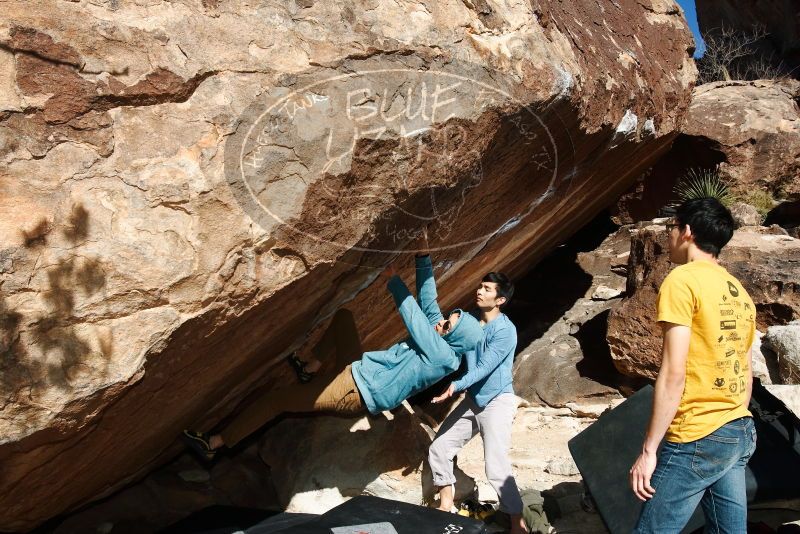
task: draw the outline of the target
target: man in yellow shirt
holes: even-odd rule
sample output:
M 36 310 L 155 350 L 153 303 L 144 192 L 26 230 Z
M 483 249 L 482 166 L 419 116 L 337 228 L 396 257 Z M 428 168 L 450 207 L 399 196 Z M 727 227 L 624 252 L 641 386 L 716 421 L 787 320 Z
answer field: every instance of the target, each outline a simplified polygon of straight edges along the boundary
M 747 513 L 744 469 L 756 446 L 756 433 L 748 407 L 752 388 L 751 347 L 755 330 L 755 306 L 743 286 L 718 263 L 717 256 L 733 235 L 734 222 L 729 211 L 716 199 L 703 198 L 686 201 L 677 209 L 674 219 L 668 224 L 670 260 L 679 265 L 666 277 L 659 291 L 657 318 L 663 329 L 662 363 L 656 383 L 653 408 L 642 451 L 630 471 L 630 482 L 635 495 L 645 502 L 635 532 L 681 532 L 699 502 L 705 514 L 708 532 L 745 533 Z M 662 439 L 666 439 L 657 456 L 656 451 Z

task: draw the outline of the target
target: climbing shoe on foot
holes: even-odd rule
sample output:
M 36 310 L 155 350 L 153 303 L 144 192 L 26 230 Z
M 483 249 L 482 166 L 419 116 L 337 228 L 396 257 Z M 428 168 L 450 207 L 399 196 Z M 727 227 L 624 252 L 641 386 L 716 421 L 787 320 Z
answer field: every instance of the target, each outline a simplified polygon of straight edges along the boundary
M 210 436 L 205 433 L 188 430 L 183 430 L 181 437 L 182 440 L 190 450 L 199 456 L 203 461 L 210 461 L 214 459 L 217 451 L 210 446 Z
M 288 363 L 291 365 L 301 383 L 306 383 L 310 382 L 313 378 L 315 373 L 309 372 L 305 370 L 306 362 L 304 362 L 298 358 L 295 352 L 292 352 L 287 358 Z

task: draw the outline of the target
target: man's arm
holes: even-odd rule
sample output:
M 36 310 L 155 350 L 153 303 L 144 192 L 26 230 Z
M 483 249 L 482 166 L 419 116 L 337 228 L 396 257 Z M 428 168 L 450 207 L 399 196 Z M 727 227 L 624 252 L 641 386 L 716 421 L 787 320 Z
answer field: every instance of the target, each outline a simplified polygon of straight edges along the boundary
M 485 345 L 479 359 L 475 349 L 464 354 L 467 372 L 459 379 L 449 384 L 448 388 L 440 395 L 432 399 L 432 403 L 442 402 L 484 378 L 497 368 L 507 355 L 515 350 L 517 341 L 515 328 L 511 326 L 497 331 L 491 340 L 481 341 Z
M 662 364 L 656 381 L 652 411 L 641 453 L 630 470 L 630 481 L 633 491 L 640 500 L 645 501 L 653 496 L 655 491 L 650 485 L 650 480 L 656 466 L 656 451 L 676 413 L 684 390 L 689 343 L 691 332 L 690 327 L 662 321 L 663 335 Z
M 456 394 L 455 382 L 451 382 L 443 393 L 433 398 L 431 402 L 435 404 L 443 401 L 451 397 Z M 474 369 L 477 365 L 477 352 L 473 348 L 473 350 L 466 352 L 463 357 L 466 363 L 466 370 Z
M 399 312 L 410 335 L 422 352 L 421 358 L 429 363 L 437 363 L 456 356 L 454 352 L 434 329 L 417 302 L 412 296 L 404 282 L 397 276 L 393 276 L 386 285 L 393 296 Z
M 753 373 L 752 350 L 752 346 L 747 353 L 746 361 L 748 362 L 748 370 L 746 383 L 747 385 L 747 392 L 744 404 L 745 409 L 749 406 L 752 395 L 753 381 Z
M 455 393 L 466 389 L 473 384 L 483 379 L 496 369 L 509 354 L 513 352 L 516 346 L 517 339 L 515 330 L 513 326 L 509 326 L 495 331 L 491 339 L 483 341 L 484 346 L 479 358 L 476 357 L 473 350 L 473 361 L 468 360 L 467 373 L 462 377 L 453 383 Z

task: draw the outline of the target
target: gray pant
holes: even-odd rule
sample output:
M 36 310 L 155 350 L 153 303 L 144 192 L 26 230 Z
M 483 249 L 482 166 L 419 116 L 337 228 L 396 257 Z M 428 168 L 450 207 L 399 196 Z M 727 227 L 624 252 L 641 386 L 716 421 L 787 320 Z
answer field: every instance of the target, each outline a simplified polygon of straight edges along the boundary
M 517 400 L 514 394 L 504 393 L 496 397 L 484 408 L 480 409 L 468 395 L 450 414 L 442 424 L 429 450 L 429 462 L 433 475 L 434 485 L 441 487 L 455 483 L 456 479 L 453 473 L 453 460 L 457 453 L 479 432 L 483 439 L 486 477 L 499 496 L 500 509 L 509 514 L 521 514 L 523 505 L 518 488 L 512 473 L 508 452 L 510 445 L 512 425 L 517 406 Z

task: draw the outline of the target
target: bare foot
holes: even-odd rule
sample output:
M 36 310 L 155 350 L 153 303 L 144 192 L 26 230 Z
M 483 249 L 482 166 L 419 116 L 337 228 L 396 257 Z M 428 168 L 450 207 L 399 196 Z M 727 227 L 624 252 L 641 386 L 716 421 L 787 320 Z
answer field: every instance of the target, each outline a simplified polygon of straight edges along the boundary
M 322 361 L 318 360 L 313 352 L 308 345 L 305 345 L 296 351 L 296 356 L 304 365 L 303 370 L 308 373 L 315 373 L 322 367 Z
M 224 446 L 224 441 L 221 435 L 216 434 L 209 437 L 209 445 L 212 449 L 216 450 Z
M 449 486 L 440 487 L 439 492 L 439 500 L 440 504 L 438 509 L 447 512 L 452 512 L 454 505 L 455 490 L 453 485 L 447 485 Z
M 304 361 L 305 364 L 304 369 L 307 373 L 315 373 L 321 368 L 322 364 L 320 361 L 314 358 L 309 359 Z

